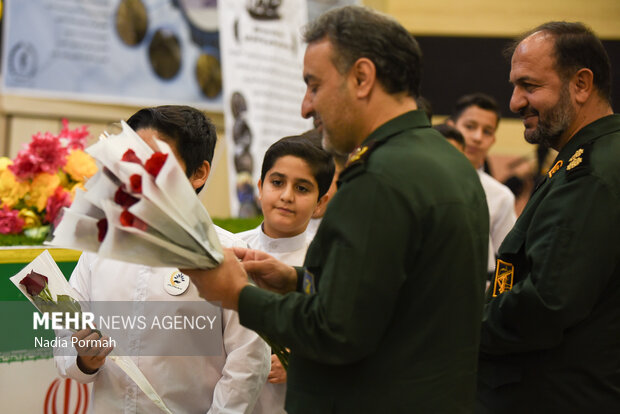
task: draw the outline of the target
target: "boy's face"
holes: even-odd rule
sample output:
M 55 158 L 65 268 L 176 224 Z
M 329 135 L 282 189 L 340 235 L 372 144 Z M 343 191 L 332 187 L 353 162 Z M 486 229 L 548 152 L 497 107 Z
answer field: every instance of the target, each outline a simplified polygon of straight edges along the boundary
M 266 172 L 264 182 L 259 180 L 258 185 L 260 201 L 264 217 L 264 231 L 267 236 L 274 238 L 292 237 L 305 231 L 308 223 L 319 203 L 318 196 L 318 185 L 309 166 L 303 159 L 288 155 L 277 159 L 271 169 Z
M 497 126 L 497 115 L 492 111 L 483 109 L 477 106 L 473 105 L 464 110 L 453 125 L 463 134 L 465 141 L 465 154 L 476 169 L 482 166 L 490 148 L 495 143 L 495 134 Z

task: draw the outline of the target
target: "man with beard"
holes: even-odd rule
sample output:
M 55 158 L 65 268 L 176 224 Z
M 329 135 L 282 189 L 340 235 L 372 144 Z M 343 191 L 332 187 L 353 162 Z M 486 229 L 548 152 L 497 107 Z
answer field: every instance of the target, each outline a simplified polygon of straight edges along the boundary
M 509 107 L 523 118 L 526 140 L 531 143 L 544 143 L 560 152 L 544 182 L 537 188 L 515 225 L 500 247 L 495 279 L 490 289 L 491 299 L 485 307 L 482 325 L 477 407 L 479 413 L 620 413 L 620 133 L 620 116 L 613 114 L 610 104 L 611 66 L 600 40 L 581 23 L 551 22 L 540 26 L 520 38 L 510 50 L 512 54 L 510 80 L 514 87 Z
M 417 109 L 416 97 L 419 93 L 421 52 L 414 38 L 396 21 L 361 7 L 351 6 L 327 12 L 308 26 L 304 35 L 308 44 L 304 60 L 304 79 L 308 87 L 302 106 L 302 116 L 314 118 L 328 143 L 339 153 L 353 152 L 339 178 L 339 187 L 308 250 L 303 268 L 289 267 L 259 251 L 234 249 L 242 264 L 227 250 L 225 261 L 213 271 L 187 271 L 206 299 L 222 301 L 223 306 L 239 310 L 242 324 L 264 334 L 291 350 L 286 403 L 287 413 L 467 413 L 473 411 L 480 319 L 482 308 L 488 237 L 488 212 L 479 178 L 467 160 L 432 128 L 425 113 Z M 261 285 L 275 292 L 248 285 L 246 270 Z

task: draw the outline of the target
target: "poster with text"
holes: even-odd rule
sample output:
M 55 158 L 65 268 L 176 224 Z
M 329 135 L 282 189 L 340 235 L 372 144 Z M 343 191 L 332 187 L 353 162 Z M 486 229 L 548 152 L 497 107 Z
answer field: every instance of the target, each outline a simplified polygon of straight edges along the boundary
M 4 26 L 2 52 L 2 85 L 4 93 L 86 101 L 137 105 L 186 104 L 209 110 L 221 110 L 222 89 L 217 12 L 217 0 L 7 0 L 5 4 Z
M 263 156 L 269 146 L 282 137 L 301 134 L 312 127 L 311 121 L 301 118 L 301 105 L 305 91 L 302 73 L 305 46 L 301 37 L 302 29 L 307 21 L 306 0 L 230 0 L 219 4 L 220 29 L 224 80 L 224 111 L 227 136 L 231 216 L 250 217 L 259 213 L 256 201 L 257 187 Z

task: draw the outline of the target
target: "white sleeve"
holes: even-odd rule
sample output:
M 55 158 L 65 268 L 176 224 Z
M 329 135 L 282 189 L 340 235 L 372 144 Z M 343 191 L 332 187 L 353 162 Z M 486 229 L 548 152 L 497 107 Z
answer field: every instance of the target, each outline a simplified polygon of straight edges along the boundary
M 226 360 L 221 377 L 215 387 L 213 395 L 213 403 L 208 413 L 213 414 L 225 413 L 229 414 L 248 413 L 252 412 L 254 406 L 270 371 L 271 362 L 270 357 L 270 348 L 256 333 L 240 325 L 237 312 L 223 309 L 222 314 L 224 326 L 223 338 Z
M 66 355 L 68 351 L 64 350 L 61 355 L 58 349 L 54 349 L 54 359 L 59 375 L 64 378 L 71 378 L 81 383 L 88 383 L 94 381 L 97 375 L 98 371 L 93 374 L 87 374 L 81 371 L 77 364 L 77 351 L 73 347 L 70 354 Z M 78 295 L 75 299 L 84 302 L 90 301 L 90 263 L 91 253 L 83 253 L 80 257 L 69 281 L 70 286 L 75 290 Z M 69 330 L 62 330 L 55 333 L 58 338 L 69 338 L 73 333 Z
M 493 251 L 496 255 L 500 246 L 506 236 L 513 227 L 516 221 L 515 206 L 515 198 L 511 191 L 507 189 L 507 191 L 502 192 L 497 204 L 495 215 L 492 219 L 490 231 L 491 235 L 491 241 L 493 245 Z

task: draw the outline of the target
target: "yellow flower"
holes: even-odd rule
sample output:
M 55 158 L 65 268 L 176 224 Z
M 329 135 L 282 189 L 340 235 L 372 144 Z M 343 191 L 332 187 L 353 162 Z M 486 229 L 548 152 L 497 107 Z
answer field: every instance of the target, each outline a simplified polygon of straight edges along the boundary
M 6 170 L 8 166 L 12 164 L 13 163 L 12 160 L 7 157 L 0 157 L 0 172 Z
M 82 182 L 94 175 L 97 171 L 97 167 L 93 158 L 82 150 L 76 150 L 71 151 L 67 157 L 66 163 L 64 167 L 64 171 L 69 174 L 72 179 L 79 182 Z
M 61 182 L 60 177 L 56 174 L 41 173 L 34 178 L 31 184 L 31 189 L 26 200 L 26 204 L 35 208 L 40 212 L 45 209 L 47 203 L 47 199 L 52 195 Z
M 17 215 L 24 220 L 24 228 L 30 228 L 37 227 L 41 226 L 41 221 L 39 217 L 36 213 L 29 209 L 23 207 Z
M 5 164 L 1 158 L 0 163 L 4 164 L 5 168 L 0 170 L 0 199 L 2 203 L 12 207 L 18 203 L 20 199 L 24 197 L 29 190 L 29 182 L 19 182 L 14 175 L 6 166 L 10 164 Z

